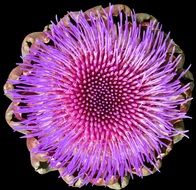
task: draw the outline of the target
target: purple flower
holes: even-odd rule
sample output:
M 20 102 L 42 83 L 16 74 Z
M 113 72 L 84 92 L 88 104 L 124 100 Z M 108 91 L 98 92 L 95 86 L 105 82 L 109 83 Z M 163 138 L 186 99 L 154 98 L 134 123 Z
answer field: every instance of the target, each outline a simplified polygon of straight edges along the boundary
M 169 152 L 173 143 L 181 139 L 186 131 L 180 130 L 179 126 L 184 118 L 188 118 L 186 114 L 191 97 L 191 90 L 190 83 L 183 83 L 182 79 L 192 76 L 188 70 L 182 70 L 182 51 L 180 54 L 179 47 L 162 30 L 160 23 L 156 19 L 145 14 L 136 14 L 125 6 L 115 5 L 105 9 L 100 7 L 84 12 L 70 13 L 58 22 L 51 25 L 45 32 L 36 34 L 35 38 L 31 35 L 28 39 L 33 44 L 27 52 L 27 39 L 23 45 L 23 62 L 19 64 L 13 75 L 9 78 L 4 91 L 13 101 L 9 110 L 18 120 L 14 125 L 9 123 L 16 131 L 23 132 L 29 143 L 32 139 L 36 146 L 27 145 L 34 159 L 38 155 L 37 162 L 41 156 L 48 164 L 50 168 L 59 170 L 60 174 L 69 185 L 81 186 L 90 182 L 96 185 L 107 185 L 112 188 L 117 188 L 118 180 L 121 181 L 121 188 L 128 184 L 127 177 L 135 175 L 142 177 L 159 170 L 162 158 Z

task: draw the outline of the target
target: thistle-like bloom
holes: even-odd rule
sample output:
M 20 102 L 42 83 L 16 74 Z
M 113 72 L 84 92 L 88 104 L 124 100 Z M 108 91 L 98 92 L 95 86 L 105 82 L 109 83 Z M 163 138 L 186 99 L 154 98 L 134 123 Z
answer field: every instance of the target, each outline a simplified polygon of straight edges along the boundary
M 181 139 L 185 134 L 182 119 L 187 118 L 186 114 L 191 98 L 191 93 L 193 86 L 193 78 L 188 69 L 183 70 L 184 59 L 182 50 L 162 30 L 161 26 L 155 18 L 146 14 L 136 14 L 127 7 L 122 5 L 114 5 L 107 8 L 97 7 L 84 12 L 71 12 L 55 24 L 53 23 L 42 32 L 31 34 L 25 38 L 22 48 L 23 60 L 11 73 L 5 86 L 5 92 L 13 101 L 6 114 L 8 123 L 17 131 L 24 133 L 27 140 L 27 145 L 31 153 L 32 164 L 40 174 L 52 170 L 59 170 L 61 177 L 70 185 L 80 186 L 90 183 L 97 185 L 106 185 L 112 188 L 119 189 L 127 185 L 129 177 L 136 175 L 141 177 L 159 170 L 162 158 L 171 150 L 173 144 Z

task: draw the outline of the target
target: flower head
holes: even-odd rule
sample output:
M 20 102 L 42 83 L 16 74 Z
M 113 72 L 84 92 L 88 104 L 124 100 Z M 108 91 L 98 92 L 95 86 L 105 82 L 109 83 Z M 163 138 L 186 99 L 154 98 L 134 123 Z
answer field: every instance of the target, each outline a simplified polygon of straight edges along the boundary
M 4 90 L 11 98 L 13 102 L 9 111 L 19 120 L 13 126 L 16 131 L 23 132 L 28 141 L 28 147 L 35 161 L 47 162 L 50 168 L 59 170 L 61 175 L 68 184 L 79 186 L 89 183 L 107 185 L 112 188 L 118 188 L 114 185 L 118 180 L 126 181 L 129 175 L 135 175 L 142 176 L 150 174 L 159 169 L 161 160 L 171 148 L 174 141 L 184 136 L 184 130 L 179 130 L 175 125 L 179 126 L 179 122 L 186 117 L 187 105 L 191 99 L 191 90 L 190 83 L 183 83 L 182 79 L 186 77 L 192 80 L 189 70 L 182 70 L 182 51 L 180 54 L 179 47 L 162 30 L 160 23 L 154 18 L 144 14 L 137 15 L 126 6 L 119 5 L 111 6 L 105 9 L 98 7 L 87 12 L 72 12 L 67 15 L 56 24 L 52 23 L 49 28 L 43 32 L 28 36 L 28 40 L 33 44 L 28 50 L 26 40 L 23 44 L 23 60 L 14 71 L 15 78 L 11 75 Z M 35 146 L 30 146 L 32 141 Z

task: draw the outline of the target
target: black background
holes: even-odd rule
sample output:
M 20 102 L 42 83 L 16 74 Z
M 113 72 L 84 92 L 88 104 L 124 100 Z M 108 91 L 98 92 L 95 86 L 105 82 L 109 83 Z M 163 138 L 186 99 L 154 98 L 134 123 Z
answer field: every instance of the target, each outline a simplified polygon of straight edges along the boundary
M 195 39 L 194 34 L 195 21 L 194 18 L 194 5 L 189 1 L 175 1 L 169 0 L 153 1 L 149 0 L 105 1 L 95 1 L 91 0 L 81 1 L 72 0 L 69 2 L 65 0 L 60 1 L 56 0 L 50 1 L 39 1 L 28 1 L 4 2 L 7 4 L 1 5 L 1 36 L 0 40 L 1 50 L 1 81 L 1 90 L 11 69 L 15 67 L 15 63 L 21 61 L 20 56 L 21 43 L 24 37 L 28 34 L 35 31 L 41 31 L 51 20 L 55 20 L 55 14 L 60 18 L 68 11 L 72 11 L 85 10 L 97 5 L 108 6 L 109 2 L 125 4 L 132 8 L 137 12 L 145 12 L 153 15 L 163 24 L 165 32 L 171 31 L 171 36 L 180 47 L 185 51 L 186 59 L 186 66 L 192 63 L 191 72 L 196 73 L 196 63 L 194 60 L 195 53 L 194 44 Z M 18 189 L 32 189 L 55 190 L 64 190 L 69 188 L 58 176 L 58 172 L 54 172 L 43 175 L 36 173 L 30 164 L 29 153 L 26 147 L 24 139 L 20 139 L 21 135 L 13 132 L 11 128 L 9 128 L 4 119 L 4 113 L 10 102 L 5 96 L 1 96 L 1 106 L 0 145 L 0 170 L 1 168 L 0 187 L 1 190 L 13 188 Z M 139 190 L 149 189 L 153 190 L 158 189 L 194 189 L 194 172 L 196 171 L 195 162 L 195 144 L 196 135 L 194 115 L 195 101 L 194 99 L 188 114 L 194 119 L 185 121 L 186 129 L 189 129 L 189 139 L 184 138 L 183 140 L 174 146 L 173 150 L 163 161 L 163 165 L 161 169 L 161 173 L 157 173 L 143 179 L 135 178 L 126 189 Z M 88 186 L 81 189 L 106 189 L 103 187 L 94 187 Z

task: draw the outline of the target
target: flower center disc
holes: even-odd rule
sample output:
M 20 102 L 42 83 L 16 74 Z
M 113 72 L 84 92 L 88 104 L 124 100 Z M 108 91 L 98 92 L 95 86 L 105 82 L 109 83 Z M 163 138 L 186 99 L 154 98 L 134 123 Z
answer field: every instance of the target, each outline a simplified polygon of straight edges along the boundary
M 87 115 L 94 120 L 105 122 L 109 121 L 117 115 L 119 115 L 119 110 L 121 107 L 121 101 L 122 91 L 120 88 L 119 83 L 121 83 L 113 80 L 112 76 L 107 76 L 106 72 L 105 74 L 103 74 L 91 75 L 84 84 L 83 89 L 83 94 L 81 94 L 82 97 L 81 106 L 83 103 L 84 107 L 84 111 L 86 111 Z

